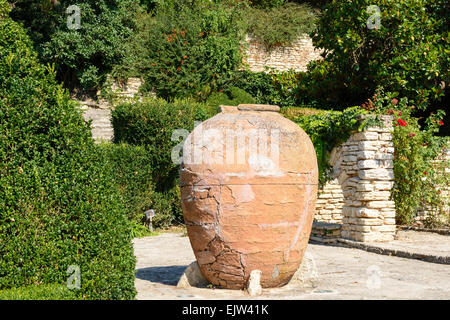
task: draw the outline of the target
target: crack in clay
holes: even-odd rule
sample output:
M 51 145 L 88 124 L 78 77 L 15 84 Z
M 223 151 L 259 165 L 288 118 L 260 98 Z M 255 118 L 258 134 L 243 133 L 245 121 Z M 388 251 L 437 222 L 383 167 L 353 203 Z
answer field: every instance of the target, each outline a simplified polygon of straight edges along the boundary
M 213 283 L 222 287 L 226 287 L 230 284 L 237 288 L 243 288 L 245 284 L 245 269 L 242 262 L 242 253 L 236 251 L 230 248 L 221 238 L 216 235 L 208 244 L 206 249 L 204 251 L 209 253 L 214 257 L 214 261 L 206 264 L 200 265 L 200 267 L 207 271 L 208 275 L 212 273 L 217 280 L 211 279 L 216 282 Z M 219 262 L 221 256 L 226 260 L 225 254 L 230 254 L 230 259 L 234 259 L 239 263 L 240 267 L 237 267 L 233 265 L 226 265 Z M 221 251 L 215 255 L 211 252 L 215 250 L 213 250 L 212 245 L 218 242 L 224 247 Z

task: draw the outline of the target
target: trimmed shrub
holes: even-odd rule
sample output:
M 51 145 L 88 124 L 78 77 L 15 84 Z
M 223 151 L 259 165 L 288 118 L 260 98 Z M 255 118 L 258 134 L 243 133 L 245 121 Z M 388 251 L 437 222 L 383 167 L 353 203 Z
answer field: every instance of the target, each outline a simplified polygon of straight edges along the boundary
M 46 284 L 48 285 L 31 286 L 27 287 L 15 288 L 4 290 L 0 290 L 0 300 L 77 300 L 77 296 L 70 290 L 65 286 L 58 284 Z
M 150 234 L 143 224 L 144 211 L 151 209 L 156 210 L 156 215 L 153 220 L 154 227 L 164 228 L 179 223 L 183 222 L 182 214 L 179 199 L 179 190 L 177 184 L 169 189 L 162 192 L 155 191 L 155 186 L 152 179 L 154 171 L 151 164 L 153 154 L 145 146 L 137 145 L 104 143 L 98 146 L 105 154 L 110 173 L 123 200 L 129 218 L 133 228 L 132 233 L 133 237 Z
M 73 292 L 80 299 L 131 299 L 135 297 L 134 278 L 135 258 L 133 254 L 129 224 L 119 195 L 115 190 L 113 182 L 104 167 L 105 159 L 96 149 L 88 126 L 66 92 L 56 82 L 53 74 L 46 71 L 38 62 L 37 55 L 33 52 L 31 42 L 21 27 L 7 16 L 9 6 L 5 0 L 0 0 L 0 249 L 0 289 L 51 284 L 65 284 L 69 276 L 65 273 L 70 265 L 80 266 L 81 275 L 81 289 Z
M 303 73 L 291 71 L 281 72 L 276 72 L 274 69 L 269 72 L 262 72 L 240 71 L 235 72 L 230 85 L 237 87 L 249 93 L 254 99 L 256 103 L 278 105 L 281 107 L 288 107 L 297 106 L 298 104 L 296 93 L 296 89 L 298 86 L 299 79 L 301 78 Z
M 173 163 L 171 156 L 172 148 L 181 142 L 180 140 L 172 141 L 172 135 L 175 129 L 184 129 L 189 131 L 193 129 L 195 121 L 203 121 L 210 117 L 215 113 L 212 108 L 200 103 L 197 103 L 190 100 L 177 100 L 171 103 L 161 99 L 149 99 L 148 101 L 131 104 L 126 103 L 118 106 L 112 111 L 112 122 L 114 130 L 114 143 L 125 143 L 144 146 L 149 156 L 149 162 L 153 172 L 153 180 L 158 191 L 172 188 L 175 183 L 175 179 L 178 175 L 178 166 Z
M 152 199 L 154 192 L 154 187 L 152 179 L 152 168 L 149 162 L 149 155 L 145 147 L 141 146 L 134 146 L 126 144 L 121 144 L 103 143 L 98 146 L 106 157 L 108 166 L 111 171 L 111 175 L 123 199 L 123 203 L 127 211 L 129 219 L 138 222 L 142 217 L 144 212 L 152 207 Z
M 142 165 L 148 166 L 142 170 L 146 175 L 151 174 L 151 179 L 147 176 L 141 179 L 153 180 L 154 192 L 146 201 L 151 200 L 145 204 L 156 210 L 157 214 L 154 220 L 156 227 L 167 227 L 172 224 L 183 223 L 180 195 L 177 179 L 179 175 L 179 166 L 172 161 L 172 149 L 177 145 L 182 145 L 183 139 L 187 137 L 187 133 L 193 129 L 195 121 L 203 121 L 217 113 L 215 108 L 188 100 L 176 100 L 172 103 L 159 99 L 151 99 L 140 103 L 118 105 L 112 113 L 112 122 L 114 129 L 114 142 L 131 144 L 123 150 L 132 150 L 132 146 L 139 146 L 139 157 L 142 161 L 136 168 Z M 176 129 L 184 129 L 184 135 L 175 135 L 176 139 L 172 140 L 172 135 Z M 139 183 L 135 185 L 142 190 L 147 185 Z M 131 178 L 133 174 L 130 170 L 130 174 L 126 176 Z M 132 156 L 124 156 L 131 161 Z M 125 179 L 123 184 L 128 184 Z

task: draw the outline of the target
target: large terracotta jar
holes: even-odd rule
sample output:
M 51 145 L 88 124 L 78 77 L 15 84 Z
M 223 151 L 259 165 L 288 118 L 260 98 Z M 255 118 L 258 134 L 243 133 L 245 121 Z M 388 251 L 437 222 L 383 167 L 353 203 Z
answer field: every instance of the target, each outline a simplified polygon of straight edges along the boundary
M 318 175 L 317 159 L 312 142 L 304 131 L 296 124 L 280 115 L 278 106 L 258 105 L 240 105 L 236 107 L 222 106 L 219 114 L 197 126 L 185 141 L 183 152 L 183 162 L 181 166 L 181 193 L 183 213 L 189 238 L 201 271 L 209 282 L 219 287 L 233 289 L 244 289 L 252 270 L 262 270 L 261 285 L 266 288 L 286 285 L 301 263 L 310 236 L 317 193 Z

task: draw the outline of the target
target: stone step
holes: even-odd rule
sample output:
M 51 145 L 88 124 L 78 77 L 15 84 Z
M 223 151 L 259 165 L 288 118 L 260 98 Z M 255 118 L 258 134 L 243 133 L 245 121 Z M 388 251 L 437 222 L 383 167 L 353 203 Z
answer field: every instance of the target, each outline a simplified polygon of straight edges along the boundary
M 318 221 L 315 220 L 312 227 L 310 239 L 311 241 L 323 243 L 337 243 L 337 241 L 341 236 L 341 231 L 342 225 L 335 223 L 330 223 Z

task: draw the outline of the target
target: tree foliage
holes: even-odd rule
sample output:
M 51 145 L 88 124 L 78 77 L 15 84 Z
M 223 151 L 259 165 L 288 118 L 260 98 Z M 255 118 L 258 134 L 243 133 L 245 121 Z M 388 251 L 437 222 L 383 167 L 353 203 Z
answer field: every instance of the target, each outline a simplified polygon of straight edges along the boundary
M 361 0 L 353 1 L 335 0 L 326 5 L 317 22 L 317 30 L 313 37 L 314 45 L 324 50 L 325 62 L 318 64 L 319 69 L 325 67 L 323 78 L 327 79 L 332 83 L 334 92 L 341 91 L 341 97 L 348 97 L 348 104 L 360 104 L 374 93 L 377 86 L 382 85 L 387 90 L 408 98 L 419 108 L 424 109 L 430 101 L 436 100 L 443 96 L 445 87 L 449 81 L 449 33 L 446 15 L 448 11 L 448 1 L 442 0 L 433 1 L 419 0 Z M 379 9 L 379 28 L 376 23 L 377 17 L 377 9 L 369 8 L 376 5 Z M 318 83 L 325 89 L 326 84 Z
M 141 10 L 138 0 L 80 0 L 75 3 L 70 0 L 51 1 L 47 0 L 19 0 L 14 2 L 14 8 L 11 15 L 14 19 L 21 22 L 27 28 L 42 61 L 46 63 L 55 63 L 58 78 L 71 88 L 80 86 L 84 89 L 94 89 L 105 80 L 105 76 L 111 69 L 114 64 L 120 64 L 124 57 L 124 45 L 133 33 L 136 22 L 135 14 Z M 80 12 L 80 29 L 69 29 L 74 12 L 67 11 L 70 5 L 78 5 Z

